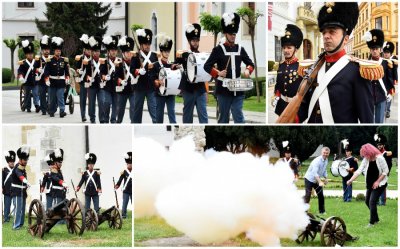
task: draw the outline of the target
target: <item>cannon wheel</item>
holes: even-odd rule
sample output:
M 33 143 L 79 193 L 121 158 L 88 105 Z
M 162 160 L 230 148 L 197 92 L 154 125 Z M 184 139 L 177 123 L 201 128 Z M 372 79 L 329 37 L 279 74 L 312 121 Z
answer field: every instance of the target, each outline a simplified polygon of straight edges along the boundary
M 72 114 L 74 113 L 74 100 L 72 95 L 71 94 L 68 98 L 69 111 L 71 115 Z
M 98 226 L 98 218 L 97 214 L 93 209 L 89 208 L 86 212 L 85 222 L 86 230 L 95 231 L 97 230 Z
M 21 111 L 25 111 L 25 100 L 26 92 L 25 94 L 24 84 L 21 84 L 20 89 L 20 107 Z
M 36 236 L 42 238 L 45 232 L 46 220 L 46 215 L 43 204 L 40 200 L 34 199 L 30 204 L 28 215 L 28 231 L 32 236 Z
M 333 217 L 328 218 L 324 223 L 321 230 L 321 245 L 324 246 L 328 246 L 332 247 L 336 245 L 338 245 L 343 246 L 346 240 L 346 226 L 343 220 L 339 217 L 337 217 L 333 216 Z
M 312 230 L 311 225 L 312 224 L 308 224 L 305 230 L 299 234 L 297 239 L 296 240 L 297 243 L 300 244 L 305 240 L 308 242 L 309 241 L 313 241 L 315 238 L 317 234 L 317 231 Z M 313 214 L 309 213 L 306 214 L 309 216 L 310 220 L 313 219 L 315 219 L 315 217 Z
M 110 228 L 115 229 L 121 229 L 122 227 L 122 216 L 118 208 L 114 207 L 114 208 L 110 213 L 110 219 L 108 220 L 108 224 Z
M 67 215 L 65 218 L 67 225 L 68 232 L 72 234 L 73 233 L 80 235 L 84 232 L 85 226 L 85 215 L 84 211 L 83 206 L 79 200 L 75 198 L 73 198 L 67 202 Z

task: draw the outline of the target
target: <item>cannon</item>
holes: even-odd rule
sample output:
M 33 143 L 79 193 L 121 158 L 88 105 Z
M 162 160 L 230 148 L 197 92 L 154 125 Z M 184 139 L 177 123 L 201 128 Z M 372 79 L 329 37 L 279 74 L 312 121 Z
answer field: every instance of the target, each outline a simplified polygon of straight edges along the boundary
M 82 235 L 85 229 L 85 214 L 83 211 L 83 207 L 80 201 L 75 198 L 69 199 L 71 200 L 66 199 L 60 202 L 49 209 L 45 211 L 43 203 L 39 199 L 34 199 L 30 204 L 28 214 L 28 231 L 32 236 L 37 237 L 43 238 L 44 234 L 49 232 L 55 224 L 62 220 L 66 220 L 66 225 L 69 233 L 73 234 Z
M 92 209 L 91 208 L 86 211 L 86 215 L 85 224 L 87 230 L 92 231 L 96 231 L 99 225 L 100 225 L 106 221 L 108 222 L 108 226 L 113 229 L 121 229 L 122 227 L 122 216 L 118 208 L 114 206 L 113 206 L 108 209 L 100 213 L 101 212 L 98 213 Z
M 326 219 L 319 217 L 315 217 L 312 213 L 307 213 L 308 217 L 309 215 L 310 222 L 307 226 L 304 231 L 300 232 L 296 241 L 300 245 L 304 240 L 309 241 L 313 241 L 316 237 L 319 231 L 320 233 L 321 246 L 330 246 L 330 247 L 338 245 L 343 246 L 346 241 L 354 241 L 358 239 L 358 237 L 354 237 L 347 233 L 346 227 L 345 223 L 340 217 L 332 216 Z

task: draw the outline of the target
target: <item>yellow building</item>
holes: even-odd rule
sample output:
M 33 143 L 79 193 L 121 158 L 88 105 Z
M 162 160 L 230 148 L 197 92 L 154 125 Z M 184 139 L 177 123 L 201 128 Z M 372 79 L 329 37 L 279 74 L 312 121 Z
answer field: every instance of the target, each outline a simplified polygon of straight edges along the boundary
M 366 32 L 372 29 L 382 29 L 385 35 L 385 41 L 391 41 L 396 45 L 394 54 L 398 54 L 398 2 L 364 2 L 359 5 L 360 14 L 359 15 L 358 22 L 353 32 L 354 39 L 353 42 L 353 53 L 358 57 L 363 59 L 367 59 L 369 55 L 369 49 L 366 44 L 366 42 L 362 40 L 362 38 Z

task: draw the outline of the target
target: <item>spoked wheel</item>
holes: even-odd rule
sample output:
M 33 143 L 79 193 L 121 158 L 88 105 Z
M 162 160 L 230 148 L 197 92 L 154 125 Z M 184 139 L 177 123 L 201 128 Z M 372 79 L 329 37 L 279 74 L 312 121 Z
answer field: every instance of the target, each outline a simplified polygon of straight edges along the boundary
M 71 94 L 68 98 L 69 110 L 70 114 L 73 114 L 74 110 L 74 102 L 73 97 Z
M 110 228 L 115 229 L 121 229 L 122 227 L 122 216 L 119 210 L 115 207 L 114 208 L 110 213 L 110 219 L 108 220 L 108 224 Z
M 79 200 L 75 198 L 73 198 L 68 202 L 67 207 L 67 215 L 65 218 L 67 226 L 68 232 L 70 233 L 74 233 L 80 235 L 84 232 L 85 228 L 85 215 L 84 211 L 83 206 Z
M 86 212 L 85 223 L 86 230 L 92 231 L 96 231 L 98 227 L 98 218 L 97 214 L 93 209 L 89 208 Z
M 346 230 L 346 226 L 343 220 L 339 217 L 337 217 L 333 216 L 333 217 L 328 218 L 324 223 L 321 230 L 321 245 L 324 246 L 328 246 L 332 247 L 338 245 L 343 246 L 346 240 L 346 236 L 347 234 Z
M 317 231 L 312 228 L 311 220 L 316 218 L 315 217 L 313 214 L 309 213 L 307 213 L 310 219 L 310 223 L 309 223 L 304 231 L 299 234 L 297 239 L 296 240 L 297 243 L 300 244 L 305 240 L 308 242 L 309 241 L 313 241 L 315 238 L 317 234 Z
M 36 236 L 42 238 L 45 232 L 46 220 L 46 215 L 43 204 L 40 200 L 34 199 L 31 203 L 29 208 L 28 217 L 28 231 L 32 236 Z
M 25 99 L 26 95 L 24 87 L 24 84 L 21 84 L 20 89 L 20 107 L 21 111 L 25 111 Z

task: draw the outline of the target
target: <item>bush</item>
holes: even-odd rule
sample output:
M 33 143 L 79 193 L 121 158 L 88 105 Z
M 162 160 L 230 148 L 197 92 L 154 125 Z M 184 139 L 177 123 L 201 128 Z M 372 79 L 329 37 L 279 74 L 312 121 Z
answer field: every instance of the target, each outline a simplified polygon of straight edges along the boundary
M 268 72 L 273 71 L 273 67 L 275 63 L 275 61 L 268 61 Z
M 260 88 L 260 94 L 261 96 L 265 96 L 266 92 L 265 93 L 266 86 L 265 88 L 266 81 L 266 77 L 258 77 L 258 81 Z M 253 89 L 245 92 L 245 98 L 248 98 L 252 96 L 257 96 L 256 88 L 255 84 L 256 84 L 255 78 L 253 78 L 254 85 Z
M 356 201 L 365 201 L 365 195 L 361 193 L 359 193 L 356 197 Z
M 11 82 L 11 75 L 12 77 L 11 69 L 9 68 L 2 68 L 2 83 L 7 83 Z

